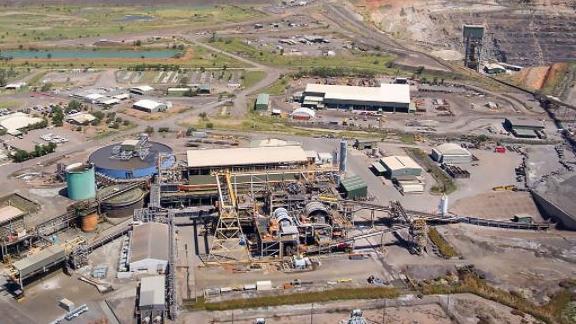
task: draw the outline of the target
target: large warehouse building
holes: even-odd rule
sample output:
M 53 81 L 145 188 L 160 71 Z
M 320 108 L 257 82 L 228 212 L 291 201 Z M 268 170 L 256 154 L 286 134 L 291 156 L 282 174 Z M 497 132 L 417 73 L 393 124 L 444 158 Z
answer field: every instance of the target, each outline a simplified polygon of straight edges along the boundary
M 407 84 L 381 84 L 380 87 L 369 87 L 319 84 L 308 84 L 302 95 L 302 106 L 312 108 L 332 108 L 379 111 L 380 110 L 387 112 L 410 112 L 415 111 L 415 107 L 411 106 L 410 93 L 410 86 Z
M 432 149 L 431 155 L 434 160 L 440 163 L 452 164 L 469 163 L 472 161 L 472 154 L 466 149 L 457 144 L 453 143 L 446 143 L 436 147 Z
M 540 121 L 529 119 L 520 118 L 514 117 L 509 117 L 505 119 L 503 124 L 505 129 L 512 133 L 515 137 L 522 138 L 534 138 L 538 137 L 538 132 L 541 132 L 545 128 L 544 124 Z
M 146 223 L 134 227 L 131 238 L 129 268 L 131 272 L 164 273 L 168 264 L 169 248 L 168 233 L 169 229 L 168 225 L 161 223 Z
M 387 157 L 383 157 L 380 161 L 386 170 L 384 174 L 390 178 L 395 178 L 405 176 L 421 176 L 423 170 L 413 159 L 407 156 L 391 156 Z
M 301 146 L 267 146 L 263 147 L 231 148 L 220 149 L 190 150 L 187 153 L 188 175 L 207 175 L 219 170 L 226 169 L 246 171 L 294 167 L 303 166 L 308 164 L 308 158 Z

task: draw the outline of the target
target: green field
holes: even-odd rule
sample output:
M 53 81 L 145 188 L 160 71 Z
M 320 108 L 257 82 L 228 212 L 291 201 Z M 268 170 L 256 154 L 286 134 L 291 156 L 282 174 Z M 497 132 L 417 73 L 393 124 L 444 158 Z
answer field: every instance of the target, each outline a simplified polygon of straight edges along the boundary
M 242 85 L 246 88 L 250 88 L 261 80 L 267 75 L 264 71 L 246 71 L 243 76 Z
M 76 6 L 68 5 L 60 6 L 54 5 L 46 6 L 13 7 L 4 7 L 0 12 L 0 44 L 6 47 L 38 41 L 49 41 L 93 37 L 100 37 L 104 38 L 108 35 L 148 31 L 174 27 L 195 27 L 236 22 L 261 17 L 262 13 L 247 6 L 233 6 L 229 5 L 196 7 L 190 6 L 156 6 L 152 7 L 134 6 Z
M 388 55 L 379 55 L 357 52 L 352 55 L 344 55 L 332 57 L 325 56 L 311 57 L 299 56 L 301 57 L 279 55 L 264 49 L 260 50 L 252 46 L 247 44 L 236 38 L 222 39 L 217 39 L 210 45 L 231 53 L 235 53 L 267 65 L 307 69 L 327 67 L 342 67 L 379 73 L 393 73 L 397 70 L 389 67 L 389 63 L 394 60 L 394 56 Z

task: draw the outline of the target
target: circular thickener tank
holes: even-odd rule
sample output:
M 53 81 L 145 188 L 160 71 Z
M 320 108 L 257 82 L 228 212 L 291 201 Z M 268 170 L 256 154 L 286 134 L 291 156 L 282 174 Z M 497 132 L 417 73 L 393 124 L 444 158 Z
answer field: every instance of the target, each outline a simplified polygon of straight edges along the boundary
M 131 217 L 135 209 L 143 208 L 145 192 L 140 188 L 137 187 L 128 191 L 121 193 L 101 202 L 101 211 L 106 213 L 108 218 L 120 218 Z M 99 191 L 99 196 L 102 197 L 110 196 L 115 192 L 121 191 L 123 186 L 116 185 L 114 186 L 107 187 Z
M 98 219 L 98 214 L 94 212 L 83 216 L 81 218 L 81 228 L 83 232 L 92 232 L 96 230 L 97 229 Z
M 137 150 L 137 146 L 132 145 L 130 155 L 122 155 L 122 151 L 130 146 L 123 143 L 118 143 L 103 147 L 93 152 L 89 157 L 89 161 L 94 164 L 96 172 L 105 176 L 117 179 L 126 179 L 145 178 L 150 177 L 158 173 L 158 158 L 162 153 L 161 169 L 168 169 L 173 167 L 176 163 L 172 150 L 169 146 L 157 142 L 147 141 L 141 152 L 133 151 Z
M 96 193 L 95 170 L 93 165 L 82 163 L 75 163 L 66 167 L 65 171 L 66 175 L 67 189 L 67 194 L 70 199 L 77 200 L 81 200 L 92 199 L 96 197 Z

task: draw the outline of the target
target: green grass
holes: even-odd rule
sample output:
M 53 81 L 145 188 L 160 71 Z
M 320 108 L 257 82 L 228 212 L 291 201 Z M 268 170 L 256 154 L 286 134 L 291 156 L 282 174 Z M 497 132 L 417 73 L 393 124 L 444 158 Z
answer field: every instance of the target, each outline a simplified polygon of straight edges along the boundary
M 387 66 L 395 57 L 391 55 L 384 55 L 366 54 L 361 52 L 357 52 L 352 55 L 342 55 L 333 57 L 321 56 L 316 57 L 296 56 L 287 56 L 276 54 L 266 49 L 258 49 L 244 42 L 237 38 L 231 38 L 227 39 L 218 39 L 210 44 L 213 46 L 228 52 L 235 53 L 262 63 L 275 66 L 290 67 L 304 69 L 308 69 L 326 67 L 346 67 L 351 69 L 355 69 L 380 73 L 393 73 L 398 70 Z
M 264 71 L 246 71 L 243 76 L 242 84 L 245 88 L 249 88 L 253 86 L 261 80 L 267 75 Z
M 418 148 L 404 148 L 405 151 L 411 156 L 428 172 L 433 176 L 437 184 L 431 188 L 430 192 L 438 194 L 442 193 L 449 194 L 456 191 L 457 187 L 455 183 L 450 176 L 437 166 L 425 152 Z
M 241 299 L 231 300 L 213 303 L 208 303 L 202 298 L 196 303 L 189 301 L 184 301 L 184 307 L 188 309 L 204 309 L 210 311 L 215 311 L 235 309 L 241 309 L 299 304 L 316 303 L 340 300 L 367 299 L 396 298 L 399 296 L 399 292 L 396 288 L 377 287 L 372 288 L 342 288 L 316 292 L 300 293 Z
M 156 30 L 177 27 L 197 27 L 217 24 L 239 22 L 245 20 L 261 17 L 262 13 L 248 6 L 234 6 L 230 5 L 208 6 L 104 6 L 95 4 L 90 6 L 63 5 L 65 6 L 51 5 L 16 7 L 4 7 L 0 16 L 0 42 L 6 45 L 39 41 L 48 41 L 92 37 L 104 37 L 108 35 Z M 141 20 L 128 22 L 121 20 L 127 15 L 137 15 L 152 16 L 153 20 L 145 21 Z
M 272 84 L 266 88 L 260 92 L 267 93 L 274 96 L 279 95 L 283 95 L 289 85 L 289 81 L 286 76 L 283 77 L 277 80 Z
M 0 100 L 0 108 L 19 108 L 21 101 L 19 100 L 12 99 L 10 100 Z

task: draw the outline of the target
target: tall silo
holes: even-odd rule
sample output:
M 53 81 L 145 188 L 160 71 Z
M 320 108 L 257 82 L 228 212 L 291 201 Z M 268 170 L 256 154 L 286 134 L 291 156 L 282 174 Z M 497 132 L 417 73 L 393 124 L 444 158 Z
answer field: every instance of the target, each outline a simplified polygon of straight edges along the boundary
M 347 169 L 347 141 L 345 140 L 341 140 L 340 142 L 339 155 L 339 172 L 341 173 L 345 173 Z
M 75 163 L 66 167 L 67 194 L 70 199 L 77 200 L 81 200 L 92 199 L 96 197 L 96 184 L 94 167 L 92 164 L 82 163 Z

